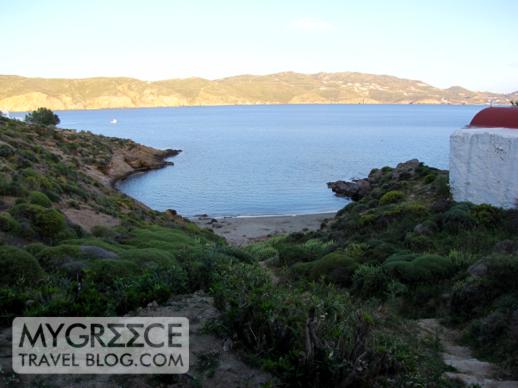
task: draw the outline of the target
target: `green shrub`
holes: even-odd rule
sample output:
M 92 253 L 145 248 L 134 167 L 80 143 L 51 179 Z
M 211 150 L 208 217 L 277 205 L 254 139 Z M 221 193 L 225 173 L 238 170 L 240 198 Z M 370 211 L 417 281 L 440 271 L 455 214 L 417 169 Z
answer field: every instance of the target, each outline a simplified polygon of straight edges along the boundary
M 15 206 L 9 210 L 13 217 L 19 221 L 28 221 L 33 226 L 35 231 L 44 239 L 55 239 L 59 233 L 64 231 L 66 227 L 65 219 L 62 213 L 55 209 L 49 209 L 38 205 L 21 203 Z
M 45 270 L 50 271 L 54 271 L 59 269 L 63 264 L 84 259 L 83 255 L 81 253 L 79 246 L 71 245 L 60 245 L 53 247 L 48 247 L 41 250 L 36 256 L 38 260 Z
M 379 203 L 382 206 L 389 204 L 400 202 L 404 197 L 404 194 L 400 191 L 394 190 L 386 193 L 380 198 Z
M 14 247 L 2 246 L 0 249 L 0 284 L 3 286 L 34 286 L 44 277 L 44 272 L 36 259 L 29 253 L 23 250 Z
M 475 205 L 471 210 L 471 213 L 478 224 L 491 227 L 500 223 L 503 219 L 503 211 L 500 209 L 494 207 L 487 204 Z
M 116 278 L 119 279 L 129 278 L 142 272 L 142 270 L 136 262 L 129 260 L 118 259 L 114 260 L 90 260 L 85 271 L 87 279 L 92 282 L 101 287 L 108 287 L 114 285 L 114 274 L 116 274 Z
M 41 107 L 25 115 L 25 120 L 27 123 L 45 125 L 56 125 L 60 123 L 59 117 L 55 114 L 48 108 Z
M 434 181 L 433 183 L 433 187 L 437 195 L 441 196 L 442 197 L 448 197 L 450 194 L 450 190 L 448 177 L 444 175 L 438 175 Z
M 437 255 L 423 255 L 417 256 L 412 253 L 399 253 L 388 258 L 383 265 L 386 270 L 401 281 L 405 283 L 431 282 L 447 278 L 452 275 L 455 269 L 454 263 L 448 258 Z
M 258 261 L 275 260 L 279 258 L 279 254 L 277 250 L 272 246 L 266 243 L 256 243 L 246 247 L 246 251 L 250 252 Z
M 29 202 L 33 204 L 38 205 L 42 207 L 49 208 L 53 205 L 52 204 L 50 200 L 44 193 L 37 191 L 33 191 L 29 193 Z
M 457 232 L 460 230 L 468 229 L 472 228 L 476 225 L 476 221 L 471 212 L 472 205 L 468 203 L 458 203 L 453 206 L 442 215 L 442 222 L 445 229 L 450 232 Z
M 353 274 L 352 287 L 353 292 L 365 298 L 376 297 L 385 297 L 386 292 L 391 279 L 390 278 L 385 270 L 382 266 L 360 265 Z
M 309 261 L 314 260 L 318 257 L 316 253 L 310 248 L 305 248 L 303 244 L 291 243 L 284 241 L 274 242 L 273 247 L 279 252 L 279 264 L 289 266 L 299 262 L 305 262 Z
M 152 268 L 172 266 L 177 266 L 178 264 L 174 255 L 164 250 L 153 248 L 143 248 L 141 249 L 132 249 L 128 250 L 121 255 L 122 258 L 132 262 L 144 268 L 148 267 Z
M 114 232 L 112 228 L 109 228 L 101 225 L 97 225 L 93 227 L 92 226 L 91 231 L 92 235 L 96 237 L 111 238 L 115 237 L 116 233 Z
M 41 243 L 32 243 L 24 246 L 24 249 L 32 255 L 36 257 L 37 257 L 37 255 L 45 249 L 48 247 L 45 244 Z
M 323 278 L 326 281 L 342 286 L 349 286 L 352 281 L 352 275 L 359 265 L 356 260 L 347 256 L 343 251 L 336 251 L 326 255 L 320 259 L 311 262 L 295 264 L 292 269 L 293 273 L 297 276 L 302 276 L 312 280 L 319 280 Z
M 44 238 L 54 239 L 60 232 L 64 231 L 66 226 L 65 219 L 62 213 L 55 209 L 45 209 L 45 210 L 38 212 L 34 220 L 34 224 L 38 233 Z
M 1 231 L 16 234 L 20 231 L 21 228 L 19 222 L 16 220 L 8 213 L 2 212 L 4 213 L 0 213 L 0 229 Z

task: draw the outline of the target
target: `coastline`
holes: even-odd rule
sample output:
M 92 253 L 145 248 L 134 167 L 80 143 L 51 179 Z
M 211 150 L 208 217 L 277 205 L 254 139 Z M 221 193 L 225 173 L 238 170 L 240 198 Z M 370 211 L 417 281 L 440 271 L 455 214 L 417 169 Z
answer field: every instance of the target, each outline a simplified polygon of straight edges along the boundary
M 205 215 L 188 218 L 201 228 L 210 228 L 218 235 L 225 238 L 232 245 L 244 246 L 254 242 L 261 241 L 272 236 L 305 231 L 319 230 L 323 223 L 334 218 L 336 212 L 324 213 L 293 215 L 242 216 L 233 217 L 213 218 Z
M 112 158 L 111 165 L 106 175 L 109 177 L 109 185 L 114 189 L 120 191 L 120 189 L 116 185 L 132 176 L 150 171 L 164 168 L 168 166 L 173 166 L 174 163 L 165 159 L 176 156 L 183 151 L 171 149 L 161 150 L 145 146 L 139 144 L 138 147 L 144 150 L 144 154 L 136 156 L 134 160 L 128 160 L 128 156 L 123 153 Z M 123 159 L 123 164 L 117 161 L 117 159 Z

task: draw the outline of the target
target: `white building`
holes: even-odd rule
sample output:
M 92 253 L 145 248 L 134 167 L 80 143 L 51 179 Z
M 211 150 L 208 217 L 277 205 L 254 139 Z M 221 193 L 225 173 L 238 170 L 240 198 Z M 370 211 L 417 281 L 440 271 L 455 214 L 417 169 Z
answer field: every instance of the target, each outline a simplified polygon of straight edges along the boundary
M 489 107 L 476 114 L 468 127 L 455 131 L 450 138 L 450 184 L 454 201 L 468 201 L 477 204 L 485 203 L 504 208 L 511 208 L 518 207 L 518 107 Z

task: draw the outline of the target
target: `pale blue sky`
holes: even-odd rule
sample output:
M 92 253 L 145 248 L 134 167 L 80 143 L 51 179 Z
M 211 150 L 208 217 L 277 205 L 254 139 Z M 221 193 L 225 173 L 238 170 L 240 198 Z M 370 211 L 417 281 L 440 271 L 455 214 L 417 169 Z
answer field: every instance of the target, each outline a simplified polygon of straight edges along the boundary
M 127 76 L 148 80 L 195 76 L 217 78 L 244 73 L 263 74 L 289 70 L 310 73 L 325 71 L 355 71 L 394 75 L 405 78 L 418 79 L 440 87 L 460 85 L 473 89 L 506 92 L 518 90 L 518 37 L 517 33 L 518 1 L 510 0 L 349 1 L 301 0 L 222 1 L 182 0 L 113 1 L 107 0 L 73 1 L 0 0 L 0 74 L 51 77 Z

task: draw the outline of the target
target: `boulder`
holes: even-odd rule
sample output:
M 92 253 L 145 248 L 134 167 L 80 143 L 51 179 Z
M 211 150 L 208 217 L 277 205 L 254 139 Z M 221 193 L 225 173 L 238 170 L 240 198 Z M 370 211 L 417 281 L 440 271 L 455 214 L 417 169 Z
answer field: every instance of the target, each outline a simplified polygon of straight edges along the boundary
M 392 178 L 397 179 L 407 179 L 415 176 L 417 169 L 421 163 L 418 159 L 414 159 L 401 163 L 399 163 L 392 173 Z
M 414 231 L 416 234 L 423 235 L 429 235 L 433 234 L 433 232 L 430 226 L 425 224 L 424 224 L 420 223 L 422 224 L 417 224 L 414 229 Z
M 178 215 L 177 211 L 173 209 L 166 209 L 164 212 L 165 216 L 170 219 L 175 219 Z
M 487 274 L 488 270 L 487 264 L 482 260 L 479 260 L 470 266 L 467 270 L 467 271 L 471 276 L 476 277 L 483 277 Z
M 344 181 L 328 182 L 327 185 L 337 196 L 341 196 L 350 198 L 354 200 L 358 200 L 362 198 L 369 193 L 371 189 L 371 185 L 367 179 L 360 179 L 358 180 L 348 181 Z
M 512 240 L 504 240 L 499 242 L 495 245 L 494 250 L 497 253 L 508 254 L 512 254 L 518 251 L 518 243 Z

